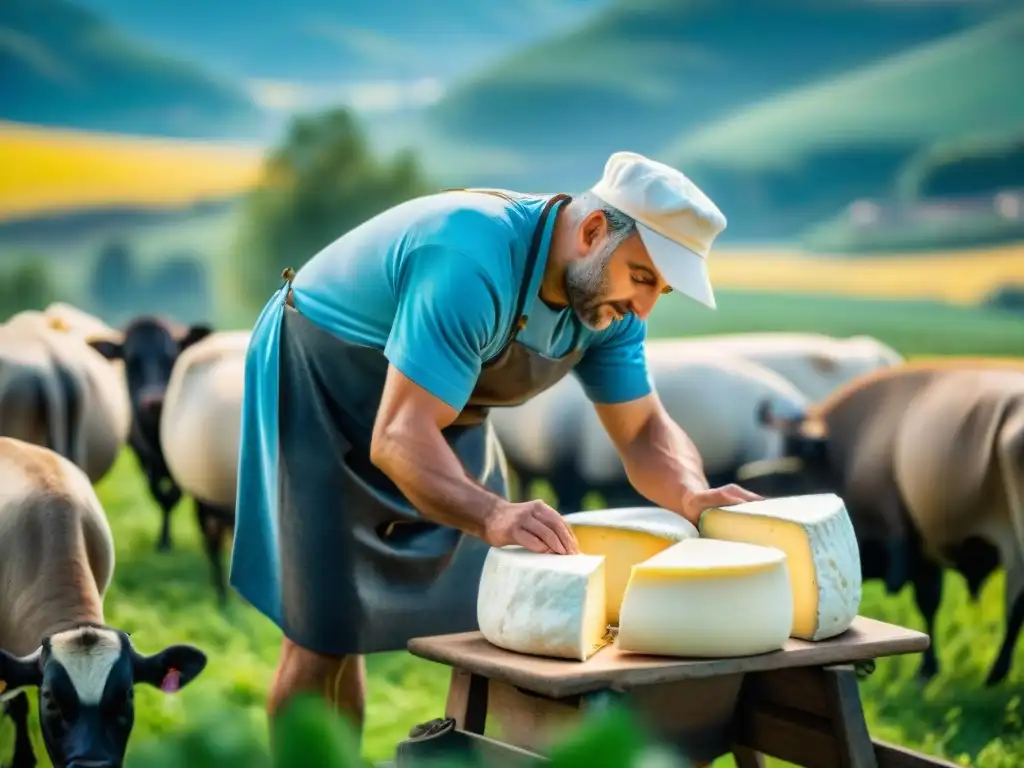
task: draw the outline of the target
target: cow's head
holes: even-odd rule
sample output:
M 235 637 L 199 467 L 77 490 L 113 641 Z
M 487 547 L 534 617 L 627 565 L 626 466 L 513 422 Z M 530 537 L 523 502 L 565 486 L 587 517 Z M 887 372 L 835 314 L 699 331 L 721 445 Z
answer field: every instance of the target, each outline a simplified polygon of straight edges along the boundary
M 761 426 L 777 431 L 782 438 L 781 457 L 752 462 L 740 468 L 736 478 L 744 487 L 765 496 L 779 496 L 798 495 L 838 491 L 838 482 L 830 458 L 827 429 L 821 419 L 805 414 L 780 414 L 769 399 L 758 406 L 757 419 Z
M 158 423 L 159 415 L 168 382 L 175 362 L 182 351 L 212 333 L 212 328 L 206 324 L 195 324 L 185 328 L 180 328 L 162 319 L 150 316 L 141 316 L 131 321 L 124 329 L 121 340 L 97 339 L 90 340 L 89 344 L 109 360 L 124 360 L 125 372 L 134 416 L 144 422 Z
M 203 652 L 191 645 L 173 645 L 153 655 L 141 655 L 132 645 L 126 633 L 106 626 L 86 624 L 48 636 L 33 654 L 20 658 L 0 649 L 0 687 L 9 693 L 17 689 L 34 686 L 39 689 L 39 719 L 46 749 L 55 768 L 121 768 L 134 721 L 134 686 L 142 682 L 172 694 L 197 677 L 205 668 L 207 660 Z

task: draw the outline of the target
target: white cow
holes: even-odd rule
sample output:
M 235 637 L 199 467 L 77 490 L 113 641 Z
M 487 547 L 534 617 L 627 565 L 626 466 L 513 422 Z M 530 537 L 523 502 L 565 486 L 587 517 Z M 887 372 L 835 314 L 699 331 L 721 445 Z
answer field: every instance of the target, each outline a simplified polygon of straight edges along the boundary
M 30 310 L 16 314 L 0 327 L 0 433 L 53 449 L 83 469 L 92 482 L 98 482 L 110 469 L 127 440 L 130 418 L 126 389 L 116 368 L 86 344 L 84 338 L 44 313 Z
M 651 340 L 647 342 L 648 356 L 665 356 L 687 359 L 699 354 L 731 354 L 767 367 L 785 377 L 814 402 L 820 401 L 842 385 L 866 373 L 903 363 L 903 356 L 876 338 L 864 335 L 842 338 L 813 333 L 765 333 L 726 334 L 684 338 Z
M 782 454 L 782 441 L 758 422 L 758 407 L 766 399 L 789 414 L 803 413 L 809 400 L 783 376 L 754 363 L 731 357 L 716 359 L 700 354 L 690 361 L 656 354 L 649 357 L 649 370 L 655 387 L 668 413 L 691 437 L 701 454 L 709 480 L 714 484 L 732 481 L 736 469 L 750 461 L 776 458 Z M 561 512 L 577 511 L 590 490 L 600 492 L 608 506 L 646 503 L 631 486 L 616 451 L 576 376 L 569 376 L 527 404 L 515 408 L 491 410 L 492 419 L 510 466 L 522 480 L 545 479 L 553 486 Z
M 114 419 L 115 429 L 123 446 L 127 439 L 131 425 L 131 405 L 122 360 L 108 360 L 87 345 L 92 354 L 88 356 L 91 372 Z M 99 339 L 116 340 L 123 336 L 120 332 L 89 313 L 63 302 L 52 302 L 42 313 L 52 320 L 51 325 L 55 330 L 64 331 L 86 342 Z
M 183 351 L 176 361 L 166 389 L 160 423 L 161 448 L 172 478 L 184 493 L 193 497 L 219 597 L 226 600 L 226 585 L 221 557 L 223 541 L 234 520 L 245 361 L 251 331 L 224 331 L 211 334 Z

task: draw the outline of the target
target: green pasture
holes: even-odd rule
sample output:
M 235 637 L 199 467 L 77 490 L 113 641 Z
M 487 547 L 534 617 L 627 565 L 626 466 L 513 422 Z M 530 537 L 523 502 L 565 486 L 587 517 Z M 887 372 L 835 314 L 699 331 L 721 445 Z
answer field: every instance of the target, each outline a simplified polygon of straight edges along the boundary
M 106 600 L 108 622 L 130 632 L 136 644 L 147 653 L 183 640 L 201 645 L 211 658 L 205 674 L 175 698 L 147 688 L 139 690 L 133 748 L 137 756 L 187 725 L 215 729 L 226 721 L 228 709 L 246 721 L 257 739 L 265 739 L 264 701 L 277 658 L 279 634 L 270 623 L 235 597 L 224 612 L 217 609 L 190 502 L 181 503 L 174 516 L 175 551 L 163 555 L 153 551 L 160 519 L 132 455 L 126 451 L 97 489 L 111 521 L 117 544 L 115 578 Z M 1024 764 L 1024 729 L 1020 693 L 1024 684 L 1024 643 L 1009 681 L 993 691 L 981 686 L 1001 640 L 1003 621 L 1003 577 L 1000 572 L 986 586 L 977 605 L 970 603 L 961 577 L 949 575 L 937 635 L 943 673 L 923 688 L 912 678 L 919 656 L 881 660 L 875 674 L 861 684 L 866 711 L 874 736 L 982 768 L 1008 768 Z M 818 330 L 828 333 L 873 333 L 908 354 L 1024 354 L 1024 320 L 1012 315 L 927 306 L 764 296 L 721 291 L 717 314 L 689 307 L 685 301 L 665 301 L 654 317 L 653 335 L 754 330 Z M 370 683 L 364 753 L 370 760 L 385 760 L 412 725 L 442 714 L 448 675 L 444 668 L 397 651 L 369 658 Z M 909 587 L 896 597 L 885 596 L 878 583 L 866 586 L 862 614 L 923 630 Z M 11 728 L 7 722 L 0 729 L 0 762 L 10 753 Z M 41 766 L 47 766 L 41 744 L 37 744 Z M 148 764 L 142 756 L 128 766 Z M 724 758 L 717 768 L 733 764 Z

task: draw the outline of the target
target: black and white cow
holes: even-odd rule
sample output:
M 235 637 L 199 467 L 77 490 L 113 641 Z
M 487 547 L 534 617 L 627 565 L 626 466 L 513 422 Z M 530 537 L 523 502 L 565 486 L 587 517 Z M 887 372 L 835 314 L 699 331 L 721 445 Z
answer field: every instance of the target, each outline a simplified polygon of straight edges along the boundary
M 17 730 L 12 768 L 31 768 L 37 763 L 28 732 L 28 703 L 22 689 L 36 687 L 39 692 L 39 717 L 45 746 L 54 768 L 120 768 L 134 721 L 133 688 L 141 682 L 173 693 L 196 678 L 206 668 L 206 655 L 191 645 L 172 645 L 151 656 L 137 652 L 126 633 L 104 624 L 103 598 L 112 578 L 114 566 L 113 538 L 104 511 L 84 471 L 51 450 L 12 438 L 0 437 L 0 565 L 0 695 Z

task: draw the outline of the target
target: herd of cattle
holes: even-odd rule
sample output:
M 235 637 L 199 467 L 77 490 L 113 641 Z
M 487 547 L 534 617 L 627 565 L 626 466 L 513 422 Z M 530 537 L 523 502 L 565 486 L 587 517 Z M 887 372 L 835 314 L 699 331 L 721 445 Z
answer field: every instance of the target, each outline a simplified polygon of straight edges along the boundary
M 835 491 L 845 499 L 859 543 L 864 579 L 881 579 L 892 594 L 910 582 L 931 634 L 941 598 L 944 568 L 962 573 L 975 599 L 984 581 L 1000 564 L 1007 574 L 1005 639 L 988 676 L 989 685 L 1005 679 L 1024 616 L 1024 362 L 973 357 L 911 363 L 873 337 L 834 338 L 818 334 L 755 333 L 648 342 L 649 370 L 664 407 L 697 444 L 711 483 L 737 482 L 766 496 Z M 113 564 L 111 533 L 91 486 L 104 477 L 125 445 L 129 445 L 164 516 L 156 548 L 171 548 L 170 514 L 184 495 L 192 498 L 219 600 L 227 598 L 224 558 L 233 523 L 247 331 L 218 332 L 206 325 L 183 326 L 145 315 L 116 330 L 66 303 L 10 317 L 0 328 L 0 462 L 5 484 L 0 521 L 0 649 L 0 694 L 18 656 L 30 653 L 53 616 L 13 589 L 37 589 L 29 574 L 67 572 L 67 590 L 85 590 L 66 599 L 67 621 L 86 619 L 102 625 L 102 598 Z M 631 488 L 614 448 L 577 379 L 571 375 L 523 406 L 492 410 L 491 421 L 522 490 L 535 480 L 549 481 L 563 513 L 580 509 L 588 492 L 597 491 L 607 506 L 646 504 Z M 181 673 L 177 685 L 202 671 L 201 652 L 186 645 L 167 649 L 175 664 L 135 654 L 125 636 L 99 629 L 89 639 L 159 685 L 161 663 Z M 71 500 L 71 516 L 40 508 L 40 494 Z M 11 576 L 35 551 L 56 560 Z M 919 672 L 926 679 L 939 671 L 933 643 Z M 41 650 L 66 666 L 73 654 L 55 645 Z

